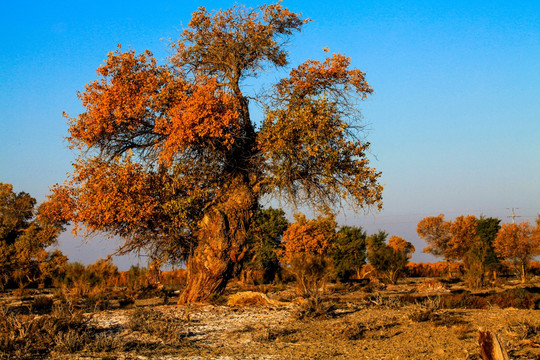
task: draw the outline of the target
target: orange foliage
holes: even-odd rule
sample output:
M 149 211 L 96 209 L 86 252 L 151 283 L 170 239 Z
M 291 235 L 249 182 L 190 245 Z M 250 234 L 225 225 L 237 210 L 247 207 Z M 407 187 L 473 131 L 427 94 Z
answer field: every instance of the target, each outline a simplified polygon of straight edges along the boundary
M 387 245 L 396 251 L 398 251 L 407 254 L 407 257 L 410 258 L 414 252 L 415 248 L 412 244 L 401 237 L 393 235 L 389 238 Z
M 178 152 L 194 145 L 208 145 L 230 147 L 234 139 L 234 132 L 239 128 L 235 98 L 227 94 L 215 78 L 199 76 L 193 81 L 189 81 L 181 74 L 173 74 L 167 67 L 159 66 L 149 51 L 137 56 L 133 51 L 123 52 L 119 51 L 109 53 L 106 63 L 97 69 L 101 79 L 87 84 L 85 92 L 77 94 L 86 108 L 86 113 L 70 120 L 70 136 L 68 140 L 74 145 L 87 148 L 95 147 L 106 148 L 110 146 L 109 142 L 130 140 L 139 147 L 147 147 L 159 154 L 160 161 L 170 163 Z M 125 139 L 125 134 L 133 134 L 132 138 Z
M 476 241 L 479 241 L 476 231 L 477 222 L 475 215 L 469 215 L 465 216 L 458 216 L 450 226 L 450 231 L 452 235 L 451 240 L 448 245 L 449 245 L 446 251 L 447 258 L 458 259 L 463 260 L 466 253 Z
M 315 220 L 307 220 L 304 214 L 298 214 L 294 216 L 296 221 L 283 233 L 283 249 L 280 253 L 280 257 L 283 262 L 290 264 L 299 258 L 312 255 L 325 255 L 331 249 L 335 235 L 336 222 L 333 216 L 329 216 Z
M 502 257 L 506 259 L 514 259 L 524 261 L 530 260 L 533 257 L 540 254 L 540 239 L 537 235 L 538 229 L 534 229 L 532 225 L 527 221 L 519 224 L 502 224 L 494 244 L 496 252 Z
M 291 71 L 289 78 L 282 79 L 276 87 L 278 92 L 282 96 L 291 96 L 301 98 L 307 96 L 322 95 L 330 89 L 336 91 L 339 89 L 347 90 L 351 89 L 360 94 L 363 100 L 369 94 L 374 91 L 365 80 L 365 74 L 357 69 L 349 70 L 350 58 L 344 56 L 340 54 L 334 54 L 332 57 L 327 59 L 323 62 L 312 60 L 307 61 Z
M 427 217 L 421 220 L 417 226 L 417 232 L 420 238 L 424 239 L 428 245 L 423 251 L 437 256 L 441 256 L 450 261 L 463 260 L 467 252 L 475 242 L 480 240 L 476 232 L 477 220 L 475 216 L 471 215 L 457 217 L 453 222 L 444 220 L 444 215 L 441 214 L 435 217 Z
M 418 222 L 417 229 L 418 236 L 426 241 L 428 245 L 423 251 L 427 253 L 430 253 L 436 256 L 445 256 L 445 252 L 448 243 L 451 237 L 450 230 L 450 223 L 443 220 L 445 215 L 441 214 L 435 217 L 427 217 Z
M 406 269 L 407 276 L 414 277 L 443 277 L 448 275 L 449 273 L 454 274 L 464 274 L 464 267 L 463 263 L 458 263 L 456 262 L 452 263 L 446 262 L 424 263 L 411 263 L 413 262 L 407 264 Z
M 540 226 L 534 227 L 527 221 L 517 224 L 503 224 L 500 229 L 494 242 L 494 246 L 495 250 L 499 256 L 517 263 L 521 266 L 521 271 L 522 281 L 525 282 L 526 278 L 526 268 L 534 256 L 540 255 Z

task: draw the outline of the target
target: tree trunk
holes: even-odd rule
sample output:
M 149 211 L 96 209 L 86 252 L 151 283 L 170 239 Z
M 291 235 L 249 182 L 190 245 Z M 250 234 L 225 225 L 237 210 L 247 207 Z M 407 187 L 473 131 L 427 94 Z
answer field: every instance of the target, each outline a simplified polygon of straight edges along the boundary
M 521 281 L 522 283 L 526 283 L 526 279 L 525 264 L 523 261 L 521 264 Z
M 488 331 L 479 330 L 479 338 L 480 354 L 483 360 L 509 360 L 509 356 L 501 342 L 498 338 L 496 334 Z
M 202 302 L 222 293 L 231 277 L 235 266 L 244 256 L 247 233 L 256 204 L 256 198 L 246 181 L 235 179 L 225 192 L 226 198 L 211 208 L 204 217 L 199 226 L 198 245 L 189 259 L 187 265 L 187 284 L 179 299 L 179 304 Z

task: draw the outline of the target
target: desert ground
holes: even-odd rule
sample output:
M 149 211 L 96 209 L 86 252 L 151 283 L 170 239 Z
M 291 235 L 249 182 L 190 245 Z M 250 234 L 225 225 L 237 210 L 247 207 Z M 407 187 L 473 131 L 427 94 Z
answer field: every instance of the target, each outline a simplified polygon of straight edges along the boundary
M 512 359 L 540 359 L 540 278 L 525 285 L 510 282 L 502 286 L 470 292 L 461 283 L 445 283 L 438 280 L 402 279 L 398 285 L 362 284 L 328 284 L 323 294 L 310 299 L 298 298 L 293 285 L 246 285 L 231 282 L 225 294 L 211 304 L 176 306 L 174 289 L 161 289 L 126 304 L 119 300 L 109 300 L 105 305 L 96 303 L 93 309 L 79 309 L 71 303 L 43 300 L 57 297 L 44 290 L 22 297 L 7 293 L 2 295 L 0 319 L 1 340 L 0 359 L 297 359 L 481 359 L 478 341 L 478 329 L 494 332 Z

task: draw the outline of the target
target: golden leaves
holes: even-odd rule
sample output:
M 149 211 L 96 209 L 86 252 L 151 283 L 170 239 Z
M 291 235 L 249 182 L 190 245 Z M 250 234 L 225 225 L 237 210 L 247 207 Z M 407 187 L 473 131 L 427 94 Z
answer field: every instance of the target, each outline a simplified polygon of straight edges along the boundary
M 276 87 L 278 92 L 282 96 L 291 96 L 301 98 L 306 96 L 323 95 L 337 91 L 344 90 L 344 91 L 353 90 L 364 99 L 374 91 L 365 80 L 365 74 L 357 69 L 347 69 L 350 65 L 350 58 L 339 54 L 332 54 L 334 55 L 323 62 L 312 60 L 307 61 L 291 71 L 289 77 L 281 80 Z
M 314 220 L 307 220 L 304 214 L 295 215 L 296 222 L 290 226 L 283 234 L 283 249 L 280 254 L 281 260 L 289 264 L 299 257 L 303 257 L 313 255 L 323 255 L 327 253 L 334 244 L 335 230 L 337 224 L 333 215 L 327 215 Z
M 472 215 L 457 217 L 454 222 L 444 220 L 444 215 L 441 214 L 435 217 L 427 217 L 421 220 L 417 226 L 417 232 L 420 238 L 425 239 L 429 246 L 423 250 L 436 256 L 443 256 L 448 260 L 461 260 L 474 243 L 480 240 L 476 234 L 477 221 L 476 217 Z
M 160 153 L 162 161 L 170 163 L 176 154 L 190 146 L 196 145 L 203 146 L 213 144 L 229 149 L 234 142 L 236 133 L 240 127 L 238 121 L 239 115 L 236 110 L 237 102 L 235 98 L 221 90 L 215 79 L 207 78 L 190 85 L 189 92 L 179 93 L 174 104 L 167 112 L 167 117 L 161 118 L 156 121 L 155 129 L 156 133 L 162 135 L 165 139 L 161 145 L 162 149 Z
M 517 224 L 502 224 L 500 229 L 494 242 L 495 251 L 503 258 L 508 259 L 518 260 L 522 262 L 527 262 L 535 256 L 540 254 L 540 236 L 539 236 L 540 229 L 537 225 L 536 229 L 527 221 Z

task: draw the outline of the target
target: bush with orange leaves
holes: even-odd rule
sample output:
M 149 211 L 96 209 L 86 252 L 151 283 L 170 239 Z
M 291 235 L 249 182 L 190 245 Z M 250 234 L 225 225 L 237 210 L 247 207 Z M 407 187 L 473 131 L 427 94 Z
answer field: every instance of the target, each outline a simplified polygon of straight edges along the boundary
M 314 220 L 307 220 L 304 214 L 296 214 L 294 223 L 284 232 L 283 237 L 282 249 L 277 252 L 281 262 L 287 265 L 296 278 L 297 282 L 297 289 L 300 294 L 304 296 L 316 296 L 324 285 L 327 279 L 332 261 L 330 257 L 330 253 L 334 245 L 337 224 L 335 220 L 335 215 L 331 214 L 320 216 Z
M 530 262 L 535 256 L 540 255 L 540 224 L 538 221 L 536 228 L 527 221 L 519 224 L 503 224 L 500 229 L 494 242 L 495 251 L 500 257 L 508 260 L 515 264 L 520 266 L 521 270 L 521 280 L 524 284 L 526 280 L 526 270 Z
M 406 275 L 409 277 L 446 277 L 449 273 L 454 274 L 458 274 L 461 276 L 465 271 L 463 262 L 446 262 L 424 263 L 417 263 L 411 262 L 406 265 Z

